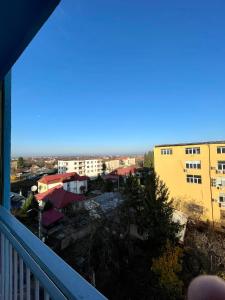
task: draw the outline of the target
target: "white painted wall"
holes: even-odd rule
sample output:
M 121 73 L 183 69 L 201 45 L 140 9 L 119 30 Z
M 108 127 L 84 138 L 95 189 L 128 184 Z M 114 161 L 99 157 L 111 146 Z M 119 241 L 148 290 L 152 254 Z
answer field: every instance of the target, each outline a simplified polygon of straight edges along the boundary
M 87 191 L 87 180 L 83 180 L 85 181 L 72 181 L 63 183 L 63 187 L 65 191 L 66 190 L 73 193 L 80 194 L 81 194 L 80 186 L 81 188 L 81 186 L 85 186 L 85 191 Z
M 86 160 L 71 160 L 67 161 L 61 160 L 58 161 L 58 173 L 62 173 L 75 172 L 81 176 L 83 176 L 85 175 L 89 177 L 95 177 L 99 175 L 97 174 L 102 174 L 102 160 L 98 159 L 90 159 Z
M 120 167 L 120 162 L 117 158 L 116 160 L 111 160 L 105 161 L 106 166 L 107 170 L 108 171 L 110 172 L 115 170 Z
M 62 187 L 63 183 L 61 182 L 55 182 L 57 183 L 52 183 L 47 185 L 47 188 L 48 190 L 58 185 L 61 185 Z
M 128 157 L 124 159 L 121 159 L 122 165 L 126 166 L 130 166 L 135 165 L 135 157 Z

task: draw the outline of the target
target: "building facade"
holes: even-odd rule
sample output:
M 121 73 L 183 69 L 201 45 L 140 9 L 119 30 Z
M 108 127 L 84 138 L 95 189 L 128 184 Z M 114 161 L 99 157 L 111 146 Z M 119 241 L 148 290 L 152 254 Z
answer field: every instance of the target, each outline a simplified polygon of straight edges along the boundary
M 120 166 L 130 166 L 135 165 L 136 161 L 135 162 L 135 157 L 121 157 L 120 159 L 119 157 L 120 162 Z
M 58 172 L 59 174 L 64 173 L 75 172 L 80 175 L 82 176 L 95 177 L 102 173 L 102 165 L 103 163 L 101 159 L 87 159 L 83 160 L 59 160 L 58 163 Z
M 108 159 L 110 160 L 105 160 L 104 162 L 106 166 L 106 170 L 107 172 L 111 172 L 120 167 L 120 163 L 119 159 Z
M 87 191 L 87 182 L 88 178 L 85 176 L 80 176 L 74 172 L 70 173 L 68 173 L 51 175 L 43 176 L 38 182 L 38 192 L 41 193 L 45 192 L 57 186 L 61 186 L 65 190 L 69 192 L 77 194 L 81 194 Z
M 193 217 L 204 221 L 208 220 L 217 226 L 225 228 L 225 141 L 212 142 L 181 144 L 157 145 L 154 149 L 154 156 L 155 170 L 160 179 L 164 181 L 170 192 L 170 198 L 173 198 L 175 207 Z

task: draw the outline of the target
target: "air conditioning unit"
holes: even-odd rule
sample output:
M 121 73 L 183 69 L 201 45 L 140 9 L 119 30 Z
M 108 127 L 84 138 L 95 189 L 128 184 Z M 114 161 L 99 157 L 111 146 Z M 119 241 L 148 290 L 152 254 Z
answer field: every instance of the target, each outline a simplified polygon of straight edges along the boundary
M 221 182 L 220 184 L 218 184 L 216 185 L 217 189 L 221 188 L 222 186 Z

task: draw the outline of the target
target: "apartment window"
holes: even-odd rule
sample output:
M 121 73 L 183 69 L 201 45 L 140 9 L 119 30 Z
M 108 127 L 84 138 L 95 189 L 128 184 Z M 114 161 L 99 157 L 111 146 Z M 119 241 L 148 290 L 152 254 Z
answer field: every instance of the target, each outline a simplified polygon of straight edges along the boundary
M 217 183 L 217 180 L 215 178 L 211 178 L 211 186 L 216 187 Z
M 220 154 L 225 154 L 225 147 L 224 146 L 220 147 L 222 146 L 218 147 L 217 148 L 217 153 Z
M 201 176 L 199 175 L 187 175 L 186 179 L 188 183 L 190 183 L 201 184 L 202 182 Z
M 171 155 L 172 153 L 172 149 L 161 149 L 161 155 Z
M 201 169 L 201 162 L 199 161 L 186 161 L 186 168 L 189 169 Z
M 217 166 L 217 170 L 221 171 L 221 173 L 225 172 L 225 161 L 218 161 Z
M 200 154 L 200 147 L 193 147 L 191 148 L 185 148 L 185 154 Z
M 219 203 L 225 203 L 225 194 L 220 194 L 219 197 Z
M 74 165 L 78 164 L 76 163 L 78 162 L 74 162 Z
M 221 177 L 217 178 L 216 179 L 216 185 L 214 186 L 220 187 L 224 187 L 225 185 L 225 178 Z

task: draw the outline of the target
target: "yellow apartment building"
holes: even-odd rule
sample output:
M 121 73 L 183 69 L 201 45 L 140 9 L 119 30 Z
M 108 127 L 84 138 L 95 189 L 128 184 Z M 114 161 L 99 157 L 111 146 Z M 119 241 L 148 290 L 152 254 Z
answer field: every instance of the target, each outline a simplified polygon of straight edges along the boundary
M 225 229 L 225 141 L 217 141 L 215 142 L 187 143 L 188 144 L 176 144 L 158 145 L 154 147 L 154 158 L 155 170 L 160 179 L 164 181 L 168 188 L 170 193 L 170 198 L 174 198 L 174 206 L 187 214 L 191 217 L 206 221 L 207 220 L 211 221 L 216 226 Z

